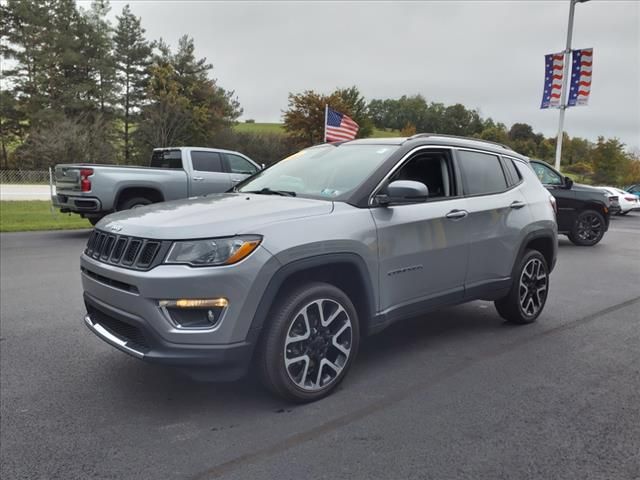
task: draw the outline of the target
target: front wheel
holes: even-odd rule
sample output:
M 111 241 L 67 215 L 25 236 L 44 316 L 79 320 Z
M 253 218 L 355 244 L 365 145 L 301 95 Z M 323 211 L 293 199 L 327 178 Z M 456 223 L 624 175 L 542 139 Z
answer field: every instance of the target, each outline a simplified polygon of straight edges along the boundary
M 257 360 L 263 383 L 272 392 L 286 399 L 301 403 L 314 401 L 326 396 L 336 388 L 346 375 L 357 353 L 359 342 L 359 325 L 357 313 L 351 301 L 344 292 L 332 285 L 318 282 L 306 285 L 291 291 L 278 300 L 262 338 Z
M 572 243 L 579 246 L 592 246 L 598 243 L 603 238 L 605 231 L 605 220 L 602 214 L 594 210 L 587 210 L 580 213 L 577 217 L 571 231 L 568 236 Z
M 541 313 L 545 305 L 549 287 L 549 273 L 547 264 L 543 255 L 538 250 L 527 250 L 518 265 L 517 274 L 514 278 L 512 287 L 508 295 L 494 303 L 499 314 L 507 321 L 518 324 L 526 324 L 534 322 Z

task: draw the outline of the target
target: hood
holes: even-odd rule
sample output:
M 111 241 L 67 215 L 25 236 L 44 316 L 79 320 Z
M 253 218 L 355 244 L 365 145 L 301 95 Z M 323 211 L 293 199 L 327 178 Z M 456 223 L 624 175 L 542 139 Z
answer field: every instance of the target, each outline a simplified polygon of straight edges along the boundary
M 609 195 L 601 188 L 591 186 L 577 183 L 574 183 L 571 188 L 577 191 L 592 192 L 598 194 L 605 195 Z
M 237 234 L 250 233 L 260 234 L 260 227 L 264 225 L 296 218 L 328 214 L 333 210 L 333 202 L 329 201 L 270 195 L 230 193 L 211 195 L 190 199 L 185 199 L 154 204 L 120 212 L 109 215 L 98 223 L 97 228 L 105 231 L 140 237 L 167 240 L 232 236 Z

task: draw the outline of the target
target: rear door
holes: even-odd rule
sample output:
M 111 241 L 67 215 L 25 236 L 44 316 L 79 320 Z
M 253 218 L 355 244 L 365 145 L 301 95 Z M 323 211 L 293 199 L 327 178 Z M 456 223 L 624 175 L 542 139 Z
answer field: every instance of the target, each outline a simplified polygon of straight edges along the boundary
M 229 172 L 232 185 L 234 185 L 240 182 L 249 176 L 254 174 L 259 170 L 257 166 L 246 158 L 242 156 L 235 154 L 225 152 L 223 155 L 227 171 Z
M 522 179 L 512 180 L 512 175 L 520 175 L 517 171 L 505 170 L 503 163 L 498 155 L 484 151 L 457 149 L 456 160 L 460 170 L 469 214 L 467 231 L 469 235 L 470 249 L 465 284 L 465 296 L 475 298 L 483 295 L 483 291 L 501 287 L 510 282 L 511 271 L 520 245 L 521 232 L 532 221 L 525 197 L 521 191 Z
M 225 171 L 222 156 L 220 152 L 192 150 L 190 153 L 190 157 L 192 169 L 190 181 L 190 196 L 199 196 L 211 193 L 223 193 L 230 189 L 231 185 L 230 175 Z
M 531 161 L 530 164 L 543 185 L 549 190 L 556 200 L 558 210 L 557 215 L 558 229 L 561 231 L 570 231 L 573 225 L 576 216 L 581 206 L 581 202 L 576 198 L 576 194 L 573 190 L 566 188 L 564 180 L 561 174 L 549 166 L 541 162 Z

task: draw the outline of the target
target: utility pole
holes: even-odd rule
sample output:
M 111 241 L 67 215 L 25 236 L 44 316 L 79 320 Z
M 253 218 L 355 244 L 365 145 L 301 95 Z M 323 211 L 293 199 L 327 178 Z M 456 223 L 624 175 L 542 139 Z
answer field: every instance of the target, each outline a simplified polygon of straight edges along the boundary
M 578 3 L 583 3 L 589 0 L 570 0 L 570 6 L 568 26 L 566 46 L 564 53 L 564 66 L 562 84 L 561 98 L 559 120 L 555 160 L 555 166 L 556 170 L 560 170 L 563 137 L 564 121 L 565 113 L 567 106 L 567 88 L 569 73 L 569 69 L 571 62 L 571 45 L 573 29 L 575 5 Z

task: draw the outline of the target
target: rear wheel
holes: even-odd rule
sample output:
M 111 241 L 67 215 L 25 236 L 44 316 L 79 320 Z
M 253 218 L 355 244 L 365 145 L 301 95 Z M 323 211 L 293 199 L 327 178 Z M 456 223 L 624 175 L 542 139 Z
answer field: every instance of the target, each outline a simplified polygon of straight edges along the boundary
M 257 360 L 262 380 L 266 387 L 274 393 L 286 399 L 301 403 L 314 401 L 326 396 L 336 388 L 346 375 L 357 353 L 359 342 L 359 326 L 356 310 L 349 298 L 339 289 L 327 283 L 312 283 L 294 290 L 280 298 L 272 312 L 269 324 L 262 338 Z
M 134 197 L 126 200 L 120 203 L 118 207 L 118 211 L 123 210 L 127 210 L 133 208 L 135 208 L 153 203 L 151 200 L 145 197 Z
M 538 250 L 527 250 L 520 261 L 514 281 L 509 294 L 505 297 L 495 302 L 495 306 L 499 314 L 507 321 L 518 324 L 526 324 L 534 322 L 543 310 L 547 298 L 549 286 L 549 273 L 547 264 L 543 255 Z
M 603 238 L 605 231 L 605 220 L 602 214 L 594 210 L 585 210 L 578 215 L 575 221 L 571 231 L 568 236 L 573 243 L 579 246 L 592 246 L 598 243 Z

